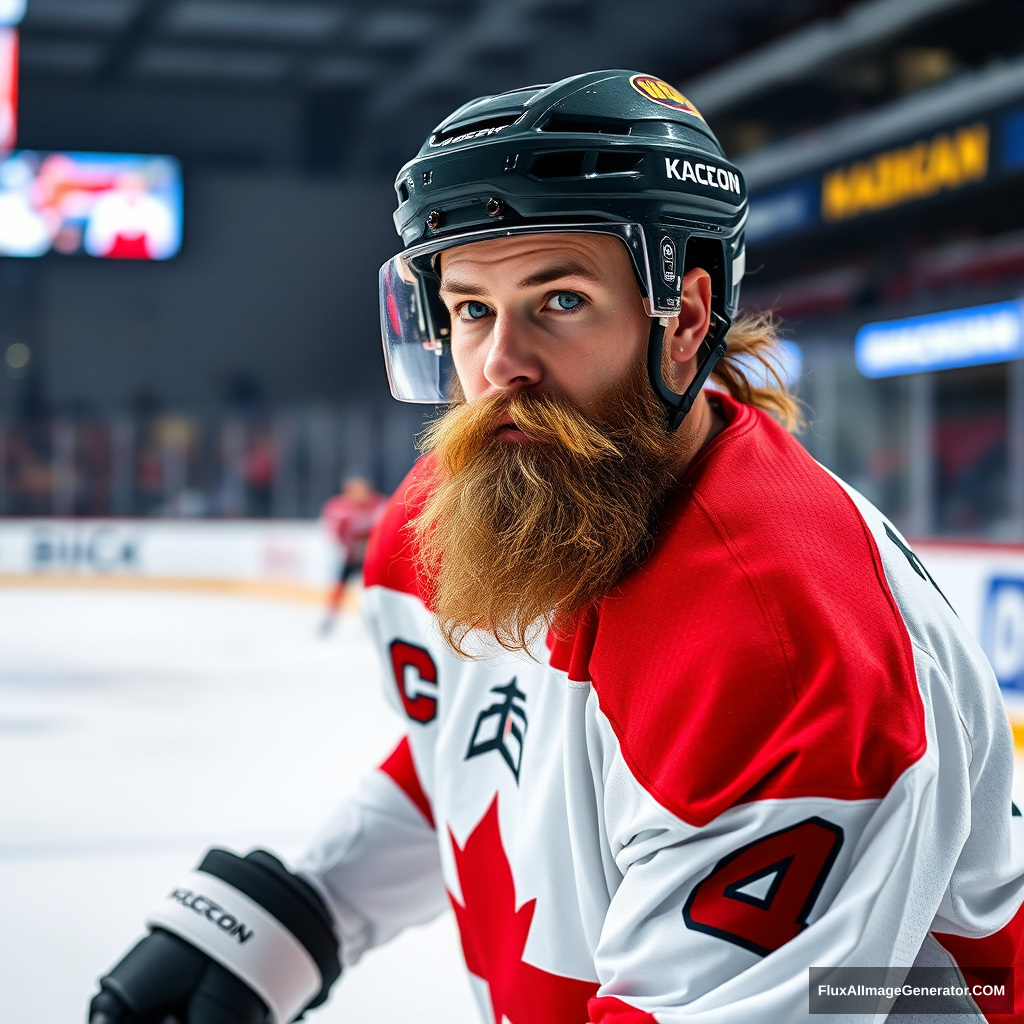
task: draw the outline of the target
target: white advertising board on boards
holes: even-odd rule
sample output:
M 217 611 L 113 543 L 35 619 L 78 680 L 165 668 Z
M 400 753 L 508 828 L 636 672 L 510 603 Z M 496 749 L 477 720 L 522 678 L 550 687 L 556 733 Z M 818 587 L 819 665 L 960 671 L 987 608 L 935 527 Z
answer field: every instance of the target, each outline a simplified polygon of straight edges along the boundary
M 319 594 L 335 579 L 339 554 L 332 540 L 316 521 L 231 521 L 15 519 L 0 521 L 0 577 L 104 579 L 126 583 L 133 581 L 260 586 L 285 592 Z
M 992 665 L 1005 697 L 1018 745 L 1024 745 L 1024 545 L 959 544 L 921 541 L 913 545 L 918 556 L 957 613 L 979 642 Z

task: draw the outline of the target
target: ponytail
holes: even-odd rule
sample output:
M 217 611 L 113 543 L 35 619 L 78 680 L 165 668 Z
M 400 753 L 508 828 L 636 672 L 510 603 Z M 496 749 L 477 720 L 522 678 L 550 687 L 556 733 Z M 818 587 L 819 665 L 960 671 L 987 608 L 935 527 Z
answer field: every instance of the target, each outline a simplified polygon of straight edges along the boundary
M 727 334 L 728 350 L 711 371 L 711 380 L 722 386 L 728 394 L 741 403 L 758 407 L 770 413 L 790 432 L 805 427 L 806 421 L 800 401 L 794 396 L 783 376 L 784 358 L 776 324 L 771 312 L 763 313 L 741 313 L 734 320 Z

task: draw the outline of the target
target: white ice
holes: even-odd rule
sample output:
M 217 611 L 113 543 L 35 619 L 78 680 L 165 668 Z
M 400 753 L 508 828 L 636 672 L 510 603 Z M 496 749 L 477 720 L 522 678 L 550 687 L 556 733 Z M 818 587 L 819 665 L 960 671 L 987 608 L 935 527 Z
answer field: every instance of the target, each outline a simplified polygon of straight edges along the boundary
M 315 635 L 320 611 L 311 606 L 257 599 L 177 593 L 12 588 L 0 590 L 0 1021 L 4 1024 L 71 1024 L 83 1021 L 98 978 L 143 934 L 142 919 L 211 844 L 244 852 L 257 845 L 294 857 L 337 801 L 390 750 L 404 729 L 381 696 L 379 668 L 356 616 L 344 616 L 335 635 L 325 640 Z M 429 926 L 408 931 L 345 974 L 327 1005 L 309 1016 L 310 1022 L 476 1024 L 478 1019 L 449 913 Z

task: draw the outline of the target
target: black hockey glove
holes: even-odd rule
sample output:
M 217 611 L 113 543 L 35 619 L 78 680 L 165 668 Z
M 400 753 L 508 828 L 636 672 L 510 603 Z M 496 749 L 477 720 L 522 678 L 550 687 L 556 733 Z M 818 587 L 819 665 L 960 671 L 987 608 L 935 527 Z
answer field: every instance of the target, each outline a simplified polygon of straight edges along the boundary
M 101 990 L 89 1006 L 89 1024 L 169 1024 L 168 1018 L 184 1024 L 288 1024 L 310 1008 L 321 1004 L 341 972 L 338 943 L 333 932 L 330 915 L 318 893 L 306 882 L 288 871 L 276 856 L 257 850 L 242 858 L 223 850 L 209 850 L 199 867 L 146 920 L 152 930 L 100 981 Z

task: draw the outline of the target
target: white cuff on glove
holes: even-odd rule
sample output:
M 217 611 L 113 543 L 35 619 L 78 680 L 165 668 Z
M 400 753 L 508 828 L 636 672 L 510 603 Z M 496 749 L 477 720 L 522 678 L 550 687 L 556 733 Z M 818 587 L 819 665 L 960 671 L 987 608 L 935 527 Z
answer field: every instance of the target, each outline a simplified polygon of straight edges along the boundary
M 252 988 L 266 1004 L 272 1016 L 272 1024 L 289 1024 L 321 989 L 323 982 L 316 963 L 299 940 L 259 904 L 227 883 L 205 872 L 195 870 L 146 918 L 148 926 L 162 928 L 181 937 L 217 961 Z

